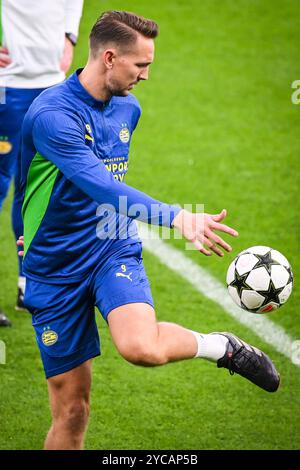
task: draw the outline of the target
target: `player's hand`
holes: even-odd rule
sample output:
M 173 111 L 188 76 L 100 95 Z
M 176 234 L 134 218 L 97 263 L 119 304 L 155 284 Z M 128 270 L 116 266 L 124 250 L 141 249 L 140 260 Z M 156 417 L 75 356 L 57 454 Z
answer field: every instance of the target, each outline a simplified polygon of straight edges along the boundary
M 228 234 L 232 236 L 238 236 L 238 232 L 230 227 L 221 223 L 228 213 L 224 208 L 219 214 L 214 215 L 203 213 L 191 213 L 185 210 L 181 210 L 173 220 L 173 227 L 178 229 L 181 234 L 189 241 L 193 243 L 198 250 L 208 257 L 214 253 L 220 256 L 225 256 L 221 248 L 228 252 L 232 251 L 232 247 L 214 232 L 216 231 L 220 231 Z
M 74 47 L 70 40 L 67 38 L 65 38 L 65 43 L 64 48 L 63 55 L 60 62 L 60 67 L 63 72 L 66 73 L 69 69 L 72 63 L 73 57 L 73 49 Z
M 24 236 L 20 236 L 16 243 L 18 247 L 19 246 L 24 247 Z M 18 251 L 18 256 L 23 257 L 24 255 L 24 251 Z
M 0 46 L 0 67 L 4 68 L 6 67 L 12 62 L 10 56 L 9 58 L 9 53 L 7 49 L 7 48 Z

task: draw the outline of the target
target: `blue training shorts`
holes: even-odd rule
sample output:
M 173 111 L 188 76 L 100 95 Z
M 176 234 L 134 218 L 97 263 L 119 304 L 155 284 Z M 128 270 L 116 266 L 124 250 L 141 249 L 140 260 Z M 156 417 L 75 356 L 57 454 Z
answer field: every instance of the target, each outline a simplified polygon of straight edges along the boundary
M 127 245 L 122 249 L 113 253 L 103 261 L 83 280 L 79 283 L 61 284 L 49 284 L 27 278 L 24 303 L 32 314 L 32 324 L 35 329 L 37 342 L 39 347 L 45 372 L 47 378 L 70 370 L 89 359 L 100 355 L 100 342 L 95 317 L 94 307 L 97 306 L 106 322 L 110 311 L 122 305 L 139 302 L 154 305 L 148 280 L 144 268 L 142 258 L 142 244 L 138 242 L 131 245 Z

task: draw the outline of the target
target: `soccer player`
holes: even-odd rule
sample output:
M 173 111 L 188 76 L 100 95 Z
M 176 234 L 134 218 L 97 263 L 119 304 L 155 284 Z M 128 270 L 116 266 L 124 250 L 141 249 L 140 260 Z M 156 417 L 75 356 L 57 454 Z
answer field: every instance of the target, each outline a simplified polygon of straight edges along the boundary
M 20 189 L 20 150 L 21 128 L 24 116 L 33 100 L 46 88 L 63 81 L 72 61 L 74 44 L 75 46 L 83 4 L 83 0 L 52 0 L 47 2 L 32 0 L 1 0 L 0 25 L 3 34 L 0 50 L 0 198 L 0 212 L 13 176 L 15 185 L 12 213 L 12 223 L 16 239 L 23 233 L 23 226 L 21 210 L 23 195 Z M 16 310 L 24 310 L 23 300 L 25 284 L 25 278 L 22 271 L 22 261 L 19 257 L 19 271 Z M 10 326 L 11 322 L 0 309 L 0 326 Z
M 175 228 L 205 255 L 216 254 L 221 256 L 232 248 L 214 231 L 220 231 L 235 236 L 238 232 L 222 223 L 226 210 L 216 215 L 192 213 L 156 200 L 123 182 L 127 171 L 130 140 L 141 113 L 138 101 L 130 92 L 138 82 L 148 79 L 149 67 L 154 57 L 154 39 L 158 33 L 157 23 L 127 12 L 111 11 L 102 14 L 91 31 L 89 59 L 84 69 L 79 69 L 65 82 L 42 93 L 31 106 L 25 118 L 23 129 L 22 180 L 26 187 L 23 209 L 24 223 L 24 270 L 27 279 L 25 303 L 30 311 L 47 379 L 52 415 L 52 424 L 45 442 L 45 449 L 82 449 L 88 419 L 92 358 L 100 354 L 99 338 L 95 320 L 94 305 L 98 306 L 109 327 L 112 339 L 119 353 L 129 362 L 143 366 L 156 366 L 185 359 L 204 358 L 243 376 L 265 390 L 275 392 L 279 385 L 279 376 L 271 360 L 262 352 L 229 333 L 202 334 L 172 323 L 157 322 L 151 292 L 142 261 L 142 249 L 134 219 L 153 224 Z

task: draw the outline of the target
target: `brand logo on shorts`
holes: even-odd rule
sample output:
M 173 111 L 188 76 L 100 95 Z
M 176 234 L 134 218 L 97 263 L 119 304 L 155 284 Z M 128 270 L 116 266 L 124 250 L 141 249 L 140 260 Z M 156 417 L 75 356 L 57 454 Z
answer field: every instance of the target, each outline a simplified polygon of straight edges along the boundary
M 56 343 L 58 339 L 58 335 L 55 331 L 48 329 L 44 331 L 42 335 L 42 341 L 45 346 L 50 346 Z
M 119 273 L 116 273 L 116 277 L 124 277 L 128 279 L 132 282 L 132 280 L 130 276 L 132 275 L 132 272 L 128 274 L 121 273 L 117 272 Z
M 127 269 L 125 264 L 122 264 L 121 267 L 120 266 L 122 272 L 118 272 L 116 273 L 116 277 L 123 277 L 129 279 L 132 283 L 132 277 L 131 279 L 132 272 L 128 274 L 125 274 Z

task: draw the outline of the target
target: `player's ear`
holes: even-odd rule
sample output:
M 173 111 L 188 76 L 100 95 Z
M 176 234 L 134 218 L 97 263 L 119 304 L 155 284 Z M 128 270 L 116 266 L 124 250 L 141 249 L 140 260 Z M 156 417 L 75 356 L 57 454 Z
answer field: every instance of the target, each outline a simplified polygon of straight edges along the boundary
M 107 69 L 112 69 L 115 61 L 116 55 L 115 51 L 112 49 L 106 49 L 103 53 L 103 60 L 104 64 Z

